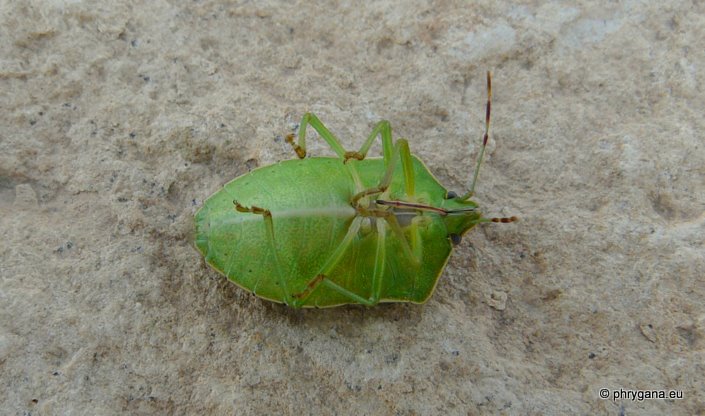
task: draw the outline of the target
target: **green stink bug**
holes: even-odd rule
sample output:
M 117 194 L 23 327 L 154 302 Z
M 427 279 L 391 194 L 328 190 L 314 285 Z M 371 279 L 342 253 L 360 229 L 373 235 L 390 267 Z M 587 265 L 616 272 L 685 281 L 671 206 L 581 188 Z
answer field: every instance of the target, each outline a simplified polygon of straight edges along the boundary
M 296 307 L 328 307 L 351 303 L 371 306 L 381 302 L 425 302 L 431 295 L 452 251 L 462 235 L 480 222 L 511 222 L 517 218 L 489 218 L 481 216 L 476 203 L 471 200 L 489 135 L 491 102 L 491 75 L 488 71 L 485 129 L 482 145 L 469 191 L 462 196 L 446 191 L 418 158 L 410 153 L 407 141 L 403 138 L 393 142 L 390 124 L 386 121 L 378 122 L 358 152 L 347 152 L 335 137 L 312 112 L 305 114 L 299 127 L 297 144 L 292 133 L 286 139 L 299 158 L 260 168 L 234 179 L 206 200 L 195 216 L 196 232 L 195 244 L 207 263 L 241 287 L 262 298 Z M 339 157 L 306 157 L 306 129 L 313 127 Z M 366 158 L 366 154 L 379 135 L 382 143 L 383 158 Z

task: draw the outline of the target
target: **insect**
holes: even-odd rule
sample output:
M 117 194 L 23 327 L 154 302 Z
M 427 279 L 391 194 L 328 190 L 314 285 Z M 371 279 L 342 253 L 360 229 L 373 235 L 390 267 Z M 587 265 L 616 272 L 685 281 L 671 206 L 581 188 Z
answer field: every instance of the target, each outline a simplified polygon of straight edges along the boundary
M 207 199 L 195 216 L 196 231 L 195 244 L 207 263 L 239 286 L 261 298 L 295 307 L 330 307 L 345 304 L 375 305 L 381 302 L 406 302 L 423 303 L 430 297 L 455 245 L 459 243 L 462 235 L 479 223 L 516 221 L 516 217 L 490 218 L 482 216 L 476 203 L 471 200 L 489 135 L 491 104 L 491 74 L 488 70 L 485 130 L 469 191 L 460 196 L 446 190 L 428 170 L 421 160 L 411 153 L 406 139 L 393 140 L 389 121 L 379 121 L 358 151 L 346 151 L 338 140 L 313 113 L 305 113 L 299 127 L 297 142 L 293 133 L 286 137 L 299 158 L 256 169 L 233 180 Z M 312 127 L 338 156 L 306 158 L 306 127 Z M 377 137 L 381 139 L 383 158 L 367 158 L 367 153 Z

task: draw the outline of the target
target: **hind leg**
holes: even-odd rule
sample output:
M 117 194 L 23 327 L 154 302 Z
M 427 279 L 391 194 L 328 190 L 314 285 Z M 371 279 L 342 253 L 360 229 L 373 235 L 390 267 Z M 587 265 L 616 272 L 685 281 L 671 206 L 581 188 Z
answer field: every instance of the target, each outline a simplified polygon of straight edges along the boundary
M 237 201 L 233 201 L 235 208 L 238 212 L 255 214 L 263 216 L 266 232 L 266 238 L 273 254 L 278 281 L 283 293 L 283 301 L 288 305 L 292 305 L 293 301 L 289 290 L 287 284 L 283 267 L 279 257 L 275 239 L 272 215 L 269 210 L 255 206 L 246 207 L 242 205 Z

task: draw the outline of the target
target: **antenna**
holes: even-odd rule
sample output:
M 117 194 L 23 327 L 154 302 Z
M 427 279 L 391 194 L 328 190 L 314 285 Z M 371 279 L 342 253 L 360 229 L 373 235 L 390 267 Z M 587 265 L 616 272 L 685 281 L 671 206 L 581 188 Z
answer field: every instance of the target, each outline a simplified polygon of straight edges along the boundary
M 491 100 L 492 96 L 491 77 L 491 72 L 487 70 L 487 98 L 486 109 L 485 130 L 483 138 L 482 146 L 479 153 L 471 185 L 469 190 L 466 194 L 459 198 L 459 200 L 464 201 L 473 196 L 475 187 L 479 174 L 481 164 L 489 137 L 489 133 L 491 117 Z

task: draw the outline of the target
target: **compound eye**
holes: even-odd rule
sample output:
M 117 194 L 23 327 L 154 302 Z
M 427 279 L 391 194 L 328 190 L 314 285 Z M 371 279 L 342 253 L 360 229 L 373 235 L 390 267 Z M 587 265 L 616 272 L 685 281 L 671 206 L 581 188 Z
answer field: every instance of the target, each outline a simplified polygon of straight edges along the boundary
M 446 197 L 446 199 L 453 199 L 457 197 L 458 195 L 453 191 L 448 191 Z
M 449 234 L 449 237 L 453 246 L 455 247 L 459 245 L 461 243 L 462 239 L 460 235 L 452 233 L 453 234 Z

